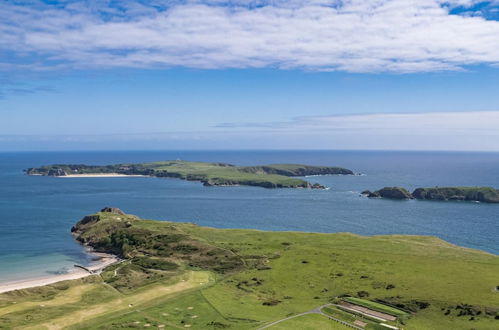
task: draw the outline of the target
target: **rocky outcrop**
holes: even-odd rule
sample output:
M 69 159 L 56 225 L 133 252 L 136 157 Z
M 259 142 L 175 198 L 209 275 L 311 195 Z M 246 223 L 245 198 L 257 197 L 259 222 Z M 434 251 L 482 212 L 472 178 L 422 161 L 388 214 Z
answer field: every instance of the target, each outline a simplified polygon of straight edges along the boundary
M 354 175 L 354 172 L 348 169 L 339 167 L 321 166 L 317 166 L 294 164 L 277 164 L 279 165 L 250 166 L 242 167 L 241 170 L 245 172 L 252 173 L 260 173 L 281 175 L 290 177 L 301 176 L 326 175 Z
M 371 198 L 405 199 L 431 200 L 436 201 L 469 201 L 489 203 L 499 203 L 499 190 L 489 187 L 445 187 L 423 188 L 418 188 L 414 190 L 412 194 L 404 188 L 396 187 L 386 187 L 380 190 L 372 192 L 368 190 L 363 191 L 361 194 Z
M 104 212 L 113 213 L 121 215 L 125 215 L 125 213 L 121 210 L 118 208 L 108 207 L 102 208 L 100 212 Z
M 316 189 L 323 190 L 327 188 L 325 186 L 318 183 L 313 183 L 315 184 L 310 184 L 309 187 L 311 189 Z
M 386 187 L 384 188 L 374 192 L 369 192 L 368 197 L 371 198 L 380 198 L 395 199 L 400 200 L 409 199 L 413 199 L 413 197 L 411 193 L 404 188 L 398 187 Z
M 417 188 L 412 194 L 414 198 L 422 200 L 449 201 L 472 201 L 488 203 L 499 203 L 499 190 L 489 187 L 435 187 L 433 188 Z
M 63 169 L 57 168 L 55 169 L 53 169 L 49 170 L 47 175 L 50 176 L 66 176 L 67 174 Z
M 71 232 L 76 234 L 88 225 L 91 225 L 96 223 L 100 221 L 100 216 L 96 214 L 97 215 L 89 215 L 84 217 L 79 221 L 71 228 Z

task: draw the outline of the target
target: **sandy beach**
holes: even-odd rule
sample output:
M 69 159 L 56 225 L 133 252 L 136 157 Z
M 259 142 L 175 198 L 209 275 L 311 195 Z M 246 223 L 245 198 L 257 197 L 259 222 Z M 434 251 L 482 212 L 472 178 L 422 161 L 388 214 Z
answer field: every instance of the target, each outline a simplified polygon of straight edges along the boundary
M 130 175 L 114 173 L 103 173 L 101 174 L 71 174 L 63 176 L 55 176 L 58 178 L 93 178 L 112 177 L 145 177 L 145 175 Z
M 87 267 L 92 273 L 78 267 L 74 267 L 71 271 L 65 274 L 52 275 L 17 281 L 11 281 L 3 283 L 0 283 L 0 293 L 11 291 L 46 285 L 62 281 L 77 279 L 100 273 L 105 267 L 120 261 L 117 257 L 109 254 L 92 252 L 92 255 L 101 258 L 94 264 Z

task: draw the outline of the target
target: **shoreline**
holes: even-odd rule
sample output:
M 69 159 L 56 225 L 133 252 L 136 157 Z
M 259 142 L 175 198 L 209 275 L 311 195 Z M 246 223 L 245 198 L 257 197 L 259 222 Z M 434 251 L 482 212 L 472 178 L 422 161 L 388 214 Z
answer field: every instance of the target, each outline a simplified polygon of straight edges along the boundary
M 64 274 L 51 275 L 41 276 L 15 281 L 0 282 L 0 294 L 12 291 L 48 285 L 63 281 L 83 278 L 88 276 L 100 274 L 104 268 L 121 261 L 119 258 L 113 255 L 99 252 L 88 251 L 89 254 L 101 258 L 85 268 L 91 271 L 91 273 L 81 268 L 74 266 L 72 270 Z
M 129 175 L 125 174 L 113 173 L 96 173 L 94 174 L 70 174 L 62 176 L 56 176 L 54 177 L 61 178 L 91 178 L 110 177 L 149 177 L 145 175 L 135 175 L 131 174 Z

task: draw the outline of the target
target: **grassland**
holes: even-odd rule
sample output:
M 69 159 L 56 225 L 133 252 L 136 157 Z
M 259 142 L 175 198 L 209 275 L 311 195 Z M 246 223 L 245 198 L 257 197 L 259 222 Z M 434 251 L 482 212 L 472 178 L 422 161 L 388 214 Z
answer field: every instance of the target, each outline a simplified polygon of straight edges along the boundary
M 457 247 L 434 237 L 410 236 L 384 236 L 366 237 L 349 234 L 325 234 L 286 232 L 267 232 L 252 230 L 226 230 L 203 227 L 192 224 L 143 220 L 133 216 L 109 212 L 103 212 L 85 218 L 74 227 L 74 233 L 79 240 L 100 250 L 119 254 L 128 261 L 109 267 L 102 275 L 41 287 L 0 294 L 0 329 L 132 329 L 136 328 L 255 329 L 290 316 L 309 311 L 337 300 L 339 296 L 361 297 L 368 301 L 382 301 L 411 312 L 399 319 L 398 326 L 408 329 L 496 329 L 499 325 L 499 294 L 496 289 L 498 285 L 499 257 L 478 251 Z M 327 326 L 342 328 L 319 313 L 299 317 L 274 325 L 269 329 L 315 329 Z
M 308 314 L 291 319 L 275 325 L 268 329 L 277 330 L 285 330 L 292 329 L 309 330 L 325 329 L 332 330 L 351 330 L 352 328 L 346 326 L 331 320 L 321 315 L 315 314 Z
M 181 161 L 163 161 L 158 162 L 135 164 L 121 164 L 100 166 L 90 165 L 71 165 L 59 164 L 27 169 L 26 173 L 30 175 L 61 176 L 88 174 L 104 174 L 145 175 L 159 177 L 167 177 L 193 181 L 200 181 L 207 186 L 220 186 L 241 185 L 258 186 L 268 188 L 312 188 L 321 189 L 325 187 L 317 184 L 313 184 L 301 179 L 293 178 L 299 176 L 332 174 L 339 175 L 348 175 L 355 174 L 350 170 L 338 167 L 301 165 L 295 164 L 281 164 L 258 166 L 235 166 L 230 164 Z

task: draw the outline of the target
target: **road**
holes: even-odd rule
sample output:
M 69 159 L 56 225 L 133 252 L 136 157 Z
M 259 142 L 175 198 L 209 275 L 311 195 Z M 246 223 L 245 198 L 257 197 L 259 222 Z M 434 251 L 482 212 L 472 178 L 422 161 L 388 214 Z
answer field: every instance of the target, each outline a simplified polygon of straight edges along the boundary
M 364 329 L 348 323 L 333 317 L 321 311 L 325 307 L 331 306 L 334 304 L 327 304 L 318 307 L 309 311 L 291 316 L 271 323 L 264 326 L 258 329 L 259 330 L 266 329 L 271 327 L 279 323 L 295 318 L 309 314 L 319 314 L 324 316 L 332 320 L 354 329 L 362 330 Z

